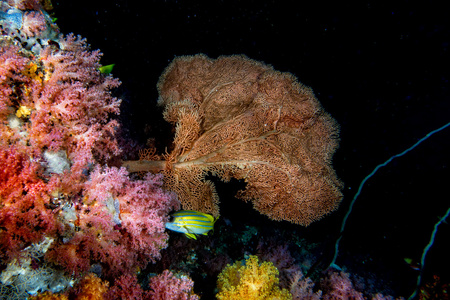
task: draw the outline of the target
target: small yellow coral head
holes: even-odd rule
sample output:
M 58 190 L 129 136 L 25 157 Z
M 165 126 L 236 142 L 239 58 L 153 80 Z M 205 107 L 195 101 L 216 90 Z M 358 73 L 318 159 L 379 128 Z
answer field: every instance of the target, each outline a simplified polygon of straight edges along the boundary
M 222 300 L 236 300 L 240 299 L 253 300 L 265 300 L 269 299 L 292 300 L 292 296 L 287 289 L 280 289 L 279 285 L 278 270 L 271 262 L 263 262 L 260 264 L 257 257 L 252 255 L 246 260 L 245 264 L 238 262 L 232 265 L 228 265 L 219 276 L 217 284 L 219 291 L 217 295 L 217 299 Z
M 22 104 L 16 112 L 16 116 L 19 118 L 27 118 L 31 113 L 31 109 L 23 105 Z

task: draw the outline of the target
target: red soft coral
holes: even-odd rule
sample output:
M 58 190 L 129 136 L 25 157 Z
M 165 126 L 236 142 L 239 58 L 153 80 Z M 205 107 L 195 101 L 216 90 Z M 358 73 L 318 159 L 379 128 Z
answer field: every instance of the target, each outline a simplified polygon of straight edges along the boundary
M 30 161 L 26 155 L 14 149 L 5 149 L 0 145 L 0 165 L 2 166 L 0 172 L 0 226 L 3 230 L 0 230 L 0 251 L 2 259 L 13 257 L 22 249 L 31 243 L 38 242 L 42 239 L 44 235 L 50 235 L 54 233 L 57 227 L 55 218 L 51 210 L 47 208 L 50 200 L 46 184 L 43 180 L 38 177 L 40 170 L 40 165 Z
M 135 300 L 139 300 L 143 299 L 144 292 L 138 282 L 136 276 L 128 273 L 122 275 L 115 280 L 114 284 L 105 295 L 104 299 L 111 300 L 120 300 L 124 299 Z

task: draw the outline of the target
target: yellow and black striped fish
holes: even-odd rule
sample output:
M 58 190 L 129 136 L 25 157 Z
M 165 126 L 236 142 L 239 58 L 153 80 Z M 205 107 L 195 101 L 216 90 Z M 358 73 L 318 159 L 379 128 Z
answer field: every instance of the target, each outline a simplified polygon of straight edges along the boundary
M 207 235 L 208 232 L 214 228 L 214 224 L 216 220 L 212 215 L 207 214 L 196 211 L 188 210 L 183 210 L 172 214 L 173 219 L 171 222 L 167 222 L 165 225 L 166 228 L 177 232 L 184 233 L 188 238 L 195 239 L 197 234 Z

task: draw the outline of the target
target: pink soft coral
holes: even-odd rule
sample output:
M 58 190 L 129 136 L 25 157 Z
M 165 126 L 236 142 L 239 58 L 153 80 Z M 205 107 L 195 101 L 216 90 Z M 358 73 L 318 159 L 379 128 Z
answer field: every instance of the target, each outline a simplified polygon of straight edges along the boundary
M 178 203 L 174 195 L 162 190 L 162 176 L 149 174 L 142 180 L 129 181 L 128 172 L 123 168 L 119 169 L 115 168 L 103 168 L 97 167 L 92 173 L 89 180 L 86 184 L 86 194 L 89 198 L 105 205 L 112 198 L 117 199 L 115 211 L 120 210 L 120 221 L 121 231 L 123 234 L 122 243 L 127 243 L 130 248 L 141 254 L 140 261 L 143 265 L 159 257 L 159 251 L 167 246 L 166 242 L 168 237 L 164 227 L 168 213 L 174 208 L 179 208 Z
M 5 37 L 0 43 L 0 160 L 2 167 L 0 174 L 0 258 L 4 264 L 30 244 L 38 242 L 44 237 L 50 237 L 52 242 L 42 261 L 60 266 L 71 276 L 84 275 L 93 265 L 100 267 L 102 276 L 109 281 L 128 272 L 132 274 L 159 258 L 161 249 L 166 248 L 168 237 L 164 227 L 169 210 L 180 208 L 175 195 L 162 190 L 161 175 L 148 175 L 142 179 L 131 179 L 126 170 L 106 166 L 121 153 L 116 139 L 119 123 L 114 118 L 119 112 L 120 100 L 111 95 L 111 90 L 121 84 L 118 80 L 99 71 L 101 52 L 91 50 L 84 39 L 70 35 L 49 43 L 42 51 L 31 52 L 14 43 L 14 39 Z M 28 35 L 35 35 L 44 29 L 41 11 L 25 12 Z M 19 8 L 33 9 L 38 1 L 8 1 Z
M 365 300 L 363 294 L 355 290 L 351 281 L 348 273 L 342 272 L 338 272 L 340 273 L 330 271 L 327 277 L 322 280 L 321 285 L 322 289 L 324 293 L 323 300 L 338 300 L 340 299 L 345 300 Z
M 188 277 L 183 275 L 178 277 L 170 271 L 166 270 L 163 273 L 155 277 L 151 278 L 149 285 L 150 286 L 150 290 L 148 294 L 149 299 L 156 300 L 196 300 L 200 298 L 193 293 L 193 281 Z
M 0 101 L 1 135 L 3 144 L 29 144 L 29 150 L 40 156 L 44 150 L 55 151 L 65 151 L 72 164 L 69 182 L 75 182 L 81 180 L 83 171 L 91 164 L 98 162 L 104 163 L 120 153 L 116 138 L 116 133 L 119 126 L 118 122 L 110 117 L 119 113 L 120 100 L 111 95 L 110 90 L 120 84 L 118 80 L 100 73 L 99 69 L 100 51 L 90 51 L 85 40 L 73 35 L 60 38 L 58 47 L 49 44 L 41 53 L 39 58 L 17 46 L 12 45 L 10 41 L 3 41 L 0 50 Z M 29 111 L 25 116 L 16 114 L 22 109 Z M 11 126 L 10 120 L 15 120 L 15 127 Z
M 98 71 L 101 52 L 90 50 L 85 40 L 73 35 L 60 38 L 56 47 L 54 43 L 45 48 L 38 57 L 6 40 L 1 44 L 0 53 L 0 148 L 0 162 L 5 166 L 0 181 L 1 188 L 0 225 L 6 229 L 0 232 L 3 241 L 2 256 L 7 250 L 16 253 L 32 242 L 37 242 L 45 235 L 52 235 L 54 241 L 45 258 L 65 268 L 68 273 L 83 274 L 94 264 L 100 264 L 105 275 L 111 278 L 130 270 L 134 271 L 145 266 L 159 257 L 160 250 L 166 247 L 168 238 L 164 226 L 168 212 L 178 206 L 175 196 L 162 190 L 161 176 L 149 175 L 141 180 L 130 180 L 127 170 L 100 166 L 105 164 L 120 153 L 116 137 L 119 124 L 113 117 L 119 113 L 120 100 L 111 95 L 110 90 L 118 85 L 119 81 Z M 57 158 L 64 167 L 54 172 L 50 157 Z M 29 13 L 32 18 L 38 13 Z
M 167 214 L 173 209 L 179 209 L 179 204 L 174 194 L 166 192 L 162 190 L 162 175 L 155 175 L 149 174 L 142 180 L 129 182 L 126 187 L 125 192 L 119 197 L 121 208 L 121 215 L 122 225 L 129 235 L 129 239 L 130 247 L 139 251 L 142 255 L 141 260 L 147 262 L 160 257 L 160 249 L 167 247 L 167 241 L 168 237 L 165 231 L 165 223 L 167 220 Z
M 66 231 L 67 241 L 52 248 L 47 255 L 47 258 L 73 272 L 80 273 L 88 270 L 89 266 L 95 263 L 102 263 L 106 275 L 117 276 L 127 271 L 145 267 L 150 261 L 155 261 L 160 255 L 159 251 L 167 246 L 167 236 L 164 226 L 168 212 L 179 205 L 175 197 L 161 189 L 162 182 L 160 176 L 154 175 L 149 175 L 143 180 L 130 181 L 127 170 L 123 169 L 96 166 L 91 173 L 90 178 L 84 185 L 83 201 L 79 204 L 76 225 L 79 229 L 71 234 Z
M 97 243 L 94 233 L 83 236 L 79 233 L 72 232 L 75 225 L 64 219 L 64 212 L 70 207 L 74 208 L 72 214 L 81 213 L 84 217 L 79 220 L 90 219 L 88 224 L 101 220 L 103 209 L 94 214 L 92 207 L 89 211 L 79 206 L 79 199 L 89 174 L 89 169 L 99 163 L 104 163 L 120 153 L 116 140 L 117 121 L 110 118 L 119 112 L 120 100 L 111 96 L 110 89 L 116 87 L 120 82 L 110 76 L 103 76 L 98 69 L 101 52 L 90 50 L 85 40 L 69 35 L 59 39 L 59 47 L 55 47 L 54 43 L 46 47 L 38 56 L 14 44 L 12 39 L 4 38 L 0 45 L 0 145 L 2 152 L 2 167 L 5 166 L 3 179 L 0 212 L 0 221 L 6 229 L 1 232 L 5 247 L 4 251 L 15 253 L 30 243 L 39 241 L 43 234 L 55 233 L 58 220 L 63 222 L 60 232 L 64 240 L 79 240 L 79 244 Z M 54 174 L 49 157 L 54 157 L 59 153 L 60 164 L 67 165 Z M 66 256 L 72 258 L 73 245 L 66 245 Z M 88 262 L 80 263 L 74 263 L 84 271 Z M 31 17 L 36 17 L 39 12 L 26 12 Z M 109 234 L 107 225 L 103 224 L 102 230 Z M 104 252 L 99 250 L 96 255 L 101 259 Z
M 322 299 L 322 291 L 314 292 L 313 290 L 315 283 L 309 278 L 305 278 L 302 272 L 298 271 L 292 275 L 290 289 L 292 296 L 292 300 L 318 300 Z
M 42 12 L 38 11 L 32 11 L 30 12 L 25 12 L 23 16 L 23 23 L 22 27 L 25 34 L 30 37 L 39 36 L 41 32 L 42 32 L 47 29 L 47 23 L 45 18 Z
M 21 10 L 25 10 L 32 9 L 37 10 L 41 8 L 41 6 L 39 2 L 39 0 L 7 0 L 8 4 Z
M 46 47 L 41 54 L 41 59 L 45 75 L 42 87 L 34 86 L 27 99 L 34 110 L 30 117 L 31 123 L 35 125 L 31 128 L 30 135 L 32 144 L 41 148 L 48 147 L 52 150 L 58 150 L 64 147 L 73 162 L 75 169 L 79 171 L 95 159 L 106 160 L 119 153 L 114 134 L 119 126 L 117 121 L 109 119 L 110 114 L 119 114 L 120 100 L 110 95 L 110 89 L 118 86 L 120 82 L 110 76 L 104 76 L 98 71 L 101 52 L 89 50 L 85 40 L 69 34 L 66 38 L 59 40 L 60 48 Z M 59 136 L 56 141 L 51 135 Z

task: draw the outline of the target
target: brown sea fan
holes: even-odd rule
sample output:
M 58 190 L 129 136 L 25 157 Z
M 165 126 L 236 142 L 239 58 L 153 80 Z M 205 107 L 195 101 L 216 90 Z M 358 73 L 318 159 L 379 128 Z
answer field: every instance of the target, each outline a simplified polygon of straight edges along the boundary
M 293 75 L 276 71 L 271 67 L 242 56 L 224 56 L 214 60 L 202 55 L 177 57 L 163 73 L 158 84 L 159 104 L 164 106 L 164 118 L 175 126 L 174 149 L 166 157 L 166 162 L 125 162 L 130 171 L 163 169 L 165 187 L 176 192 L 184 208 L 219 215 L 218 198 L 213 184 L 204 178 L 208 171 L 225 181 L 235 178 L 246 181 L 247 187 L 237 195 L 240 199 L 252 202 L 257 210 L 275 220 L 285 220 L 306 226 L 335 209 L 342 198 L 341 190 L 342 186 L 331 165 L 331 158 L 338 145 L 338 125 L 322 108 L 310 89 L 299 83 Z

